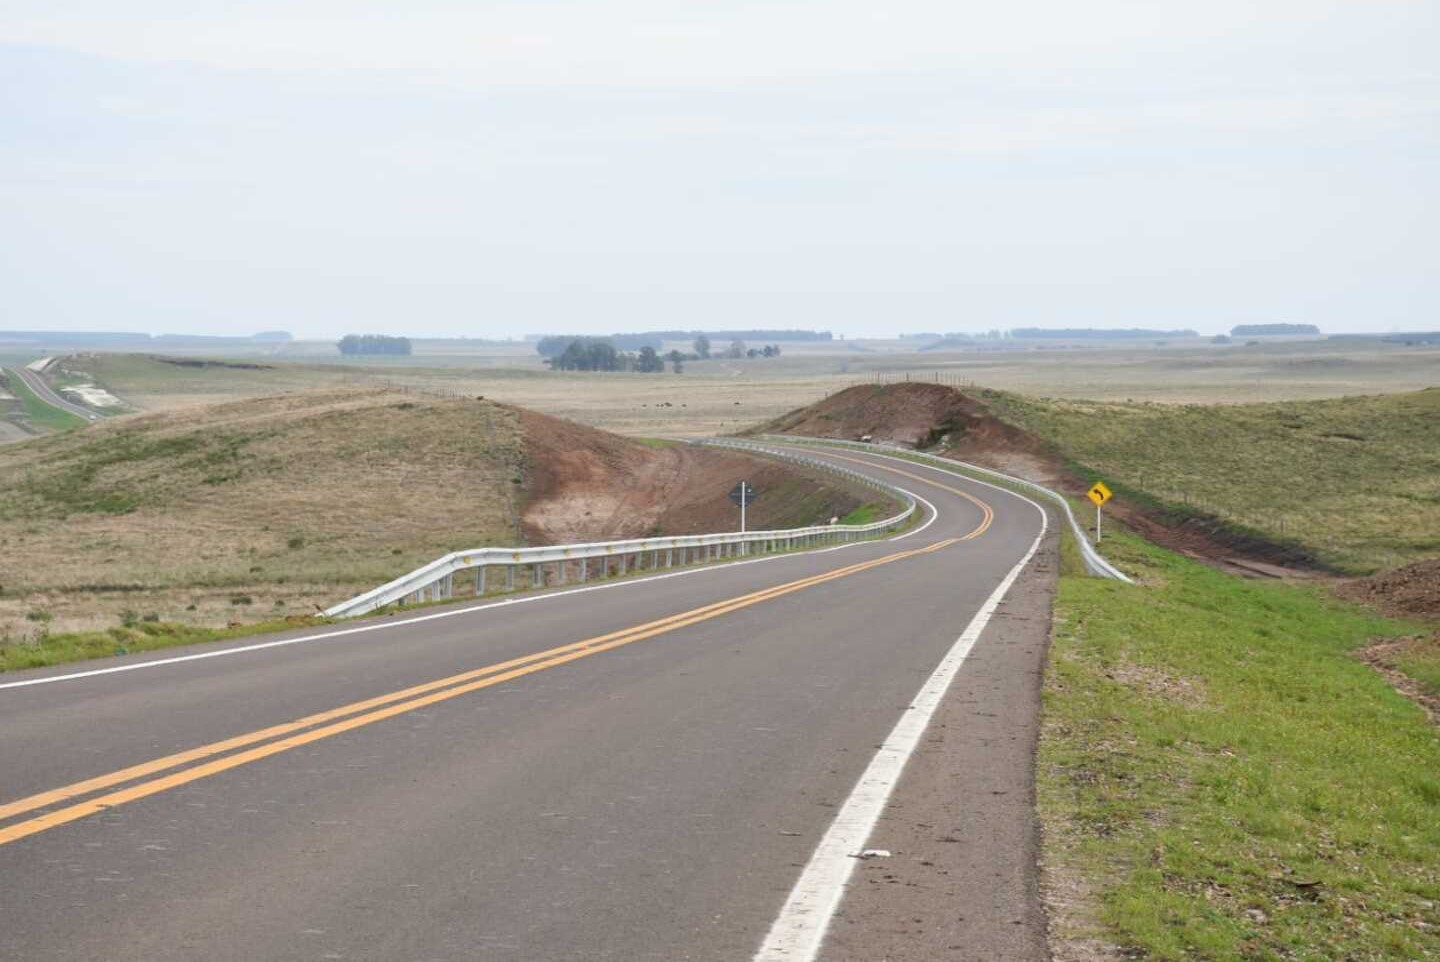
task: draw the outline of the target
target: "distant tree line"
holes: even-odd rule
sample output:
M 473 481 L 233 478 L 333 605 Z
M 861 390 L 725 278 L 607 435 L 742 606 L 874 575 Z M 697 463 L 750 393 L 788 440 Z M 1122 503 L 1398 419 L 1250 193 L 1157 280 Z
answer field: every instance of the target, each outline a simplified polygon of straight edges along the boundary
M 1315 324 L 1273 323 L 1267 324 L 1244 324 L 1233 327 L 1230 332 L 1232 336 L 1295 335 L 1317 335 L 1321 332 Z
M 618 351 L 640 351 L 647 346 L 658 352 L 662 345 L 662 337 L 650 334 L 621 334 L 600 338 L 577 335 L 550 335 L 540 338 L 536 343 L 537 352 L 543 357 L 550 358 L 557 357 L 568 349 L 572 343 L 602 341 L 608 343 Z
M 756 329 L 752 330 L 713 330 L 709 331 L 693 330 L 668 330 L 647 332 L 643 335 L 632 335 L 654 337 L 669 341 L 686 340 L 703 336 L 712 341 L 792 341 L 827 342 L 834 339 L 832 332 L 794 329 Z
M 350 334 L 341 338 L 337 345 L 340 352 L 345 355 L 411 355 L 413 346 L 408 338 L 401 336 L 373 335 L 358 335 Z
M 1047 329 L 1043 328 L 1015 328 L 1008 333 L 1011 338 L 1032 339 L 1090 339 L 1109 340 L 1196 337 L 1198 332 L 1190 329 L 1166 330 L 1132 328 L 1122 329 L 1068 328 Z
M 695 347 L 693 360 L 712 358 L 710 343 L 757 341 L 763 342 L 805 341 L 826 342 L 834 340 L 830 331 L 756 329 L 750 330 L 717 331 L 673 330 L 614 334 L 602 337 L 579 335 L 545 335 L 536 340 L 536 351 L 544 358 L 557 358 L 575 341 L 606 341 L 621 352 L 638 352 L 647 346 L 659 351 L 663 342 L 693 340 Z M 742 348 L 741 357 L 747 349 Z
M 761 348 L 748 348 L 742 339 L 734 338 L 722 354 L 725 358 L 738 359 L 743 357 L 754 358 L 763 357 L 767 358 L 780 356 L 781 348 L 775 344 L 766 345 Z M 701 332 L 693 342 L 693 354 L 685 357 L 686 360 L 700 360 L 709 359 L 716 356 L 709 337 Z

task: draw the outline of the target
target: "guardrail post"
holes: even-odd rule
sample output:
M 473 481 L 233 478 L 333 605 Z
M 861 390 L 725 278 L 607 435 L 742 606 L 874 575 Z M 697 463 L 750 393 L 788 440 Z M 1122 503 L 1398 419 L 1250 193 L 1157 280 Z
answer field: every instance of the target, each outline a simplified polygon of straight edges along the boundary
M 486 594 L 485 573 L 486 569 L 484 564 L 476 567 L 475 580 L 475 593 L 476 597 L 482 597 Z
M 506 591 L 512 591 L 515 589 L 515 578 L 517 565 L 507 565 Z
M 588 558 L 580 558 L 580 565 L 579 580 L 583 583 L 588 580 Z
M 566 583 L 566 562 L 562 560 L 556 563 L 556 583 L 563 585 Z

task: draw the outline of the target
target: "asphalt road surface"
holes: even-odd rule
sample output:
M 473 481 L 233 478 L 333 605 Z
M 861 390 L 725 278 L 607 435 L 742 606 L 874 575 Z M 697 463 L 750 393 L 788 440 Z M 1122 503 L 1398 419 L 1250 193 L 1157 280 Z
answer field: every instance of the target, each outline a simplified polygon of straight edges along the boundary
M 22 367 L 17 367 L 9 369 L 45 403 L 88 421 L 98 420 L 100 416 L 93 410 L 66 400 L 51 388 L 41 375 Z
M 901 538 L 534 595 L 356 622 L 367 630 L 269 637 L 0 676 L 0 958 L 8 960 L 682 960 L 943 958 L 1043 958 L 1043 928 L 1034 893 L 1030 766 L 1046 611 L 1034 588 L 1050 576 L 1040 509 L 1016 495 L 913 464 L 828 454 L 905 487 L 934 505 L 926 526 Z M 853 857 L 887 844 L 889 856 Z

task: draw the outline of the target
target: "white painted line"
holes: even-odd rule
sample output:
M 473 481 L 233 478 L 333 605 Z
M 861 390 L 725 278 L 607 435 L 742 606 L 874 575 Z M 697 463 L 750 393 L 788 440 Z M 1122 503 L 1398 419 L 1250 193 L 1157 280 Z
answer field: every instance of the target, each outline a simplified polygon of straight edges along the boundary
M 752 962 L 812 962 L 818 956 L 831 920 L 839 905 L 856 862 L 914 750 L 952 682 L 1002 599 L 1036 552 L 1048 528 L 1048 515 L 1038 504 L 1021 495 L 1015 495 L 1035 507 L 1042 517 L 1042 527 L 1029 549 L 992 592 L 926 682 L 871 761 L 819 843 L 756 954 Z
M 828 548 L 774 555 L 696 567 L 654 575 L 500 600 L 400 619 L 390 619 L 354 627 L 203 652 L 15 681 L 0 683 L 0 690 L 35 686 L 127 672 L 314 642 L 377 631 L 515 605 L 534 603 L 577 594 L 644 584 L 650 582 L 705 573 L 727 568 L 793 558 L 806 554 L 819 554 L 885 540 L 897 540 L 923 530 L 936 520 L 938 512 L 932 503 L 911 494 L 930 508 L 931 516 L 922 526 L 895 538 L 852 542 Z

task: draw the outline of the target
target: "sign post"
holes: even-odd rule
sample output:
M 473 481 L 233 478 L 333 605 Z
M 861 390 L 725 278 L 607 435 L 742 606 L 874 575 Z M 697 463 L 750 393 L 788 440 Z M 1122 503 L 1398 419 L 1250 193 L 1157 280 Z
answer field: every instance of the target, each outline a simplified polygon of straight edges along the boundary
M 1096 505 L 1095 540 L 1097 544 L 1101 541 L 1101 506 L 1113 496 L 1111 491 L 1102 481 L 1097 481 L 1087 492 L 1087 497 Z
M 748 504 L 755 500 L 756 492 L 753 486 L 747 481 L 741 480 L 729 493 L 729 498 L 740 507 L 741 515 L 740 530 L 743 534 L 746 530 L 746 511 Z

